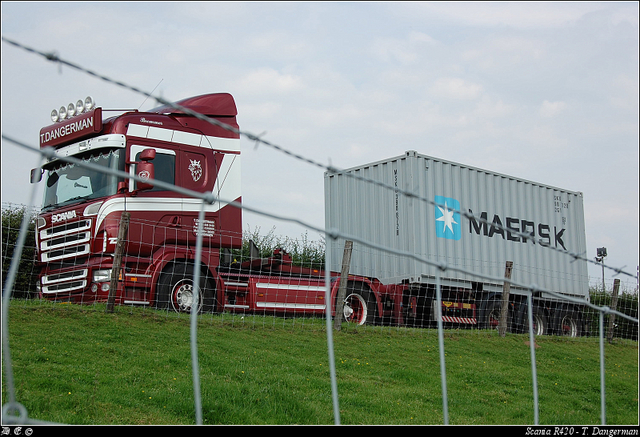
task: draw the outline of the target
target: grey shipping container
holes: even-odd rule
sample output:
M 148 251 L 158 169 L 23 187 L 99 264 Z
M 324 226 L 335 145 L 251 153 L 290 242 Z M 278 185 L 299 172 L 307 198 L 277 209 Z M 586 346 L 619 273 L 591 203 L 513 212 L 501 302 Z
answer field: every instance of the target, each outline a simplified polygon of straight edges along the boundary
M 327 228 L 379 245 L 452 267 L 441 274 L 442 285 L 471 288 L 481 282 L 484 291 L 501 291 L 507 261 L 513 262 L 512 279 L 517 284 L 534 284 L 542 289 L 589 299 L 587 264 L 563 252 L 586 255 L 583 194 L 424 155 L 410 150 L 404 155 L 334 173 L 325 173 L 325 224 Z M 401 256 L 355 243 L 349 273 L 377 278 L 384 283 L 433 283 L 438 268 L 411 257 Z M 331 270 L 340 272 L 345 238 L 327 241 L 327 247 L 331 252 Z M 521 293 L 524 288 L 512 286 L 511 293 Z M 414 193 L 416 197 L 405 196 L 399 190 Z M 468 213 L 474 217 L 469 218 L 460 212 Z M 479 277 L 475 272 L 490 278 Z M 361 179 L 376 181 L 371 183 Z

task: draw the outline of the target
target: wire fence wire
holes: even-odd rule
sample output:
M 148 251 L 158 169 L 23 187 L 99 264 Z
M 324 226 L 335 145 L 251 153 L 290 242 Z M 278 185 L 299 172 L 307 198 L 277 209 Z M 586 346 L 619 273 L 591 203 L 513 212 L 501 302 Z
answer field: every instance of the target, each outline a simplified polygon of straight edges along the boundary
M 35 243 L 35 218 L 39 209 L 6 205 L 3 208 L 3 273 L 7 280 L 4 285 L 3 300 L 3 343 L 9 400 L 5 407 L 4 420 L 8 423 L 37 423 L 29 419 L 23 406 L 16 401 L 15 396 L 8 343 L 8 310 L 10 297 L 37 299 L 35 288 L 40 273 L 34 269 Z M 449 325 L 447 316 L 442 313 L 451 309 L 442 305 L 443 300 L 452 299 L 459 290 L 441 285 L 438 274 L 433 302 L 421 305 L 425 313 L 416 314 L 415 319 L 406 322 L 411 326 L 437 327 L 440 355 L 441 378 L 443 394 L 443 415 L 445 425 L 449 422 L 443 330 Z M 152 248 L 168 240 L 177 241 L 190 239 L 178 235 L 181 231 L 146 220 L 136 219 L 130 223 L 129 232 L 137 237 L 127 243 L 132 247 L 137 247 L 137 252 L 129 253 L 130 260 L 128 276 L 144 275 L 148 266 L 144 261 Z M 267 248 L 257 255 L 249 242 L 251 238 L 257 239 L 260 235 L 248 233 L 244 235 L 227 235 L 239 242 L 234 245 L 243 247 L 231 252 L 226 264 L 218 273 L 239 282 L 244 277 L 264 273 L 262 262 L 254 269 L 251 262 L 270 255 L 276 255 L 279 262 L 286 261 L 293 262 L 289 254 L 277 244 Z M 309 310 L 300 311 L 298 304 L 311 296 L 308 289 L 324 290 L 325 301 L 330 302 L 332 292 L 324 286 L 332 281 L 326 277 L 306 278 L 299 281 L 300 292 L 278 296 L 280 276 L 270 278 L 273 293 L 264 298 L 273 302 L 278 302 L 281 306 L 264 307 L 261 316 L 273 316 L 303 318 L 309 314 Z M 617 329 L 611 332 L 613 337 L 637 340 L 637 319 L 628 314 L 637 314 L 637 294 L 635 307 L 618 306 L 615 311 L 606 306 L 586 305 L 595 311 L 585 312 L 584 334 L 599 335 L 601 344 L 601 367 L 605 366 L 603 351 L 605 334 L 604 325 L 605 316 L 619 315 Z M 161 282 L 172 283 L 172 274 L 181 278 L 190 271 L 195 285 L 203 294 L 195 293 L 192 308 L 213 309 L 214 286 L 204 270 L 197 263 L 176 265 Z M 538 424 L 538 410 L 533 321 L 533 310 L 518 314 L 510 311 L 508 326 L 514 332 L 529 332 L 531 348 L 532 377 L 534 381 L 534 423 Z M 196 423 L 202 424 L 196 341 L 197 335 L 196 312 L 191 312 L 192 329 L 191 336 L 194 383 L 194 401 L 196 409 Z M 255 311 L 246 312 L 247 305 L 237 298 L 229 301 L 219 323 L 225 323 L 225 317 L 230 317 L 232 322 L 239 318 L 252 317 L 256 324 Z M 325 314 L 331 306 L 318 306 L 317 315 L 325 316 L 327 327 L 329 362 L 334 363 L 332 340 L 331 314 Z M 331 260 L 321 260 L 316 249 L 315 258 L 300 259 L 296 262 L 311 270 L 322 270 Z M 190 309 L 181 308 L 165 294 L 152 304 L 156 307 L 171 312 Z M 496 304 L 477 326 L 482 329 L 496 329 L 498 317 Z M 340 423 L 337 379 L 332 365 L 332 390 L 335 424 Z M 362 290 L 351 286 L 345 301 L 362 296 Z M 202 227 L 194 244 L 196 252 L 201 253 L 203 249 Z M 372 246 L 392 256 L 401 256 L 397 251 L 388 251 L 385 247 Z M 43 285 L 42 294 L 53 293 L 59 290 L 54 284 L 50 289 Z M 602 421 L 605 421 L 604 401 L 605 389 L 602 385 Z M 533 308 L 531 300 L 532 293 L 527 293 L 525 297 L 527 304 L 526 308 Z M 96 299 L 84 302 L 85 294 L 80 294 L 77 303 L 92 303 Z M 139 235 L 151 235 L 140 245 Z M 370 244 L 365 248 L 356 245 L 355 250 L 371 250 Z M 366 319 L 384 325 L 383 319 Z M 144 297 L 130 296 L 139 302 L 144 301 Z M 69 158 L 79 166 L 87 163 Z M 460 319 L 459 311 L 448 316 Z M 200 214 L 199 227 L 203 226 L 204 217 Z M 248 264 L 248 270 L 241 271 L 242 264 Z M 486 302 L 478 302 L 478 307 L 486 306 Z M 334 239 L 342 235 L 338 232 L 333 234 Z M 213 247 L 204 247 L 204 251 L 211 251 Z M 429 315 L 429 311 L 435 311 L 435 317 Z M 131 177 L 125 173 L 121 173 L 121 177 Z M 629 322 L 623 328 L 620 322 Z M 556 295 L 560 299 L 567 299 L 562 295 Z M 292 304 L 290 308 L 283 308 L 287 304 Z M 414 257 L 413 253 L 403 255 Z M 480 317 L 476 313 L 470 317 Z M 594 295 L 604 294 L 598 291 Z M 495 280 L 501 278 L 484 278 Z
M 240 233 L 226 232 L 218 235 L 239 248 L 228 251 L 216 271 L 227 283 L 233 283 L 235 288 L 249 288 L 250 277 L 265 274 L 264 282 L 259 284 L 265 304 L 258 313 L 262 316 L 283 316 L 283 320 L 292 317 L 304 323 L 305 315 L 325 315 L 324 305 L 316 305 L 319 294 L 309 292 L 323 290 L 325 278 L 313 273 L 325 270 L 325 243 L 310 241 L 306 235 L 296 238 L 274 236 L 273 231 L 263 236 L 257 229 Z M 65 281 L 56 281 L 54 275 L 46 275 L 40 287 L 40 269 L 37 265 L 35 226 L 39 208 L 3 203 L 2 208 L 2 250 L 3 276 L 7 277 L 11 261 L 16 257 L 18 265 L 11 298 L 36 300 L 40 298 L 39 288 L 45 299 L 56 300 L 57 293 L 64 293 L 64 300 L 86 305 L 107 300 L 110 277 L 105 275 L 98 279 L 95 293 L 80 293 L 70 298 L 68 292 L 86 290 L 90 281 L 77 257 L 70 257 L 73 265 L 78 259 L 77 270 L 66 269 Z M 169 298 L 167 285 L 174 283 L 194 269 L 193 263 L 187 262 L 177 263 L 159 279 L 159 296 L 154 300 L 150 294 L 147 272 L 151 263 L 150 255 L 156 248 L 166 246 L 166 241 L 183 241 L 180 245 L 164 251 L 171 258 L 180 260 L 180 252 L 198 249 L 189 235 L 191 230 L 165 225 L 149 219 L 137 217 L 129 219 L 128 232 L 123 241 L 128 249 L 123 263 L 128 267 L 125 278 L 129 287 L 133 286 L 121 300 L 121 304 L 178 312 L 187 310 Z M 219 320 L 221 324 L 240 318 L 247 320 L 256 315 L 256 310 L 249 310 L 249 297 L 245 294 L 217 296 L 213 273 L 203 266 L 200 270 L 204 275 L 198 283 L 206 299 L 199 302 L 203 313 L 217 310 L 219 300 L 224 311 Z M 493 329 L 497 327 L 501 303 L 468 298 L 468 302 L 474 302 L 469 308 L 443 307 L 445 328 L 461 325 L 470 329 Z M 618 284 L 617 300 L 613 309 L 611 300 L 615 281 L 603 293 L 599 278 L 593 278 L 589 300 L 597 305 L 606 306 L 634 319 L 637 313 L 637 293 L 630 283 Z M 435 287 L 426 285 L 418 310 L 399 323 L 394 323 L 390 314 L 376 314 L 377 308 L 369 313 L 369 321 L 382 326 L 397 325 L 436 328 L 433 303 Z M 583 319 L 576 332 L 556 333 L 577 337 L 598 335 L 598 312 L 587 308 L 583 313 Z M 611 334 L 612 338 L 637 341 L 637 333 L 631 319 L 621 318 L 616 321 Z M 507 324 L 510 332 L 525 333 L 527 324 L 522 308 L 517 309 L 513 308 L 507 314 Z M 443 301 L 457 301 L 464 288 L 449 286 L 440 286 Z M 290 276 L 274 275 L 282 272 L 283 267 L 300 270 L 299 278 L 295 281 L 299 289 L 285 289 L 292 281 Z M 22 253 L 18 255 L 18 238 L 23 219 L 28 222 Z M 216 252 L 218 245 L 214 239 L 207 238 L 200 250 L 208 254 Z M 352 250 L 366 258 L 371 256 L 370 249 L 356 245 Z M 357 290 L 353 281 L 347 284 L 349 292 L 355 296 Z M 351 268 L 358 271 L 358 267 L 352 260 Z M 386 258 L 393 259 L 398 255 L 386 254 Z M 55 260 L 42 263 L 55 266 Z M 526 296 L 520 295 L 521 304 L 526 301 Z M 372 287 L 384 285 L 373 283 Z M 225 320 L 227 314 L 232 320 Z
M 482 319 L 477 325 L 484 328 L 495 328 L 498 306 L 489 307 L 487 302 L 482 303 L 483 313 L 472 307 L 452 308 L 445 304 L 460 291 L 441 282 L 441 274 L 456 271 L 474 276 L 483 281 L 506 283 L 522 291 L 519 311 L 510 313 L 509 326 L 511 330 L 529 334 L 532 375 L 534 382 L 534 424 L 539 423 L 535 351 L 535 332 L 545 320 L 534 312 L 533 296 L 541 292 L 560 301 L 581 306 L 586 310 L 580 334 L 598 335 L 600 343 L 601 390 L 601 422 L 606 424 L 604 366 L 605 318 L 611 321 L 614 316 L 619 328 L 622 321 L 630 326 L 612 332 L 615 337 L 637 340 L 637 291 L 634 309 L 610 308 L 603 299 L 599 304 L 574 298 L 530 284 L 525 284 L 501 277 L 493 277 L 479 272 L 445 264 L 410 253 L 375 244 L 365 239 L 343 233 L 338 229 L 322 229 L 292 217 L 286 217 L 239 204 L 232 199 L 219 199 L 213 192 L 201 193 L 156 180 L 153 185 L 200 200 L 197 238 L 189 243 L 194 245 L 196 256 L 191 264 L 177 265 L 160 280 L 172 285 L 172 275 L 191 275 L 193 287 L 179 299 L 169 295 L 148 304 L 170 311 L 187 311 L 191 316 L 190 332 L 194 398 L 196 424 L 202 424 L 202 412 L 197 344 L 197 329 L 198 309 L 223 308 L 228 317 L 244 317 L 248 304 L 242 301 L 242 293 L 234 293 L 232 300 L 215 292 L 208 270 L 200 262 L 201 254 L 211 250 L 203 241 L 206 206 L 218 201 L 268 217 L 297 224 L 324 235 L 327 243 L 342 239 L 354 242 L 354 250 L 378 250 L 390 256 L 403 257 L 438 268 L 434 285 L 423 290 L 422 303 L 413 315 L 412 325 L 423 327 L 436 327 L 438 334 L 444 425 L 449 422 L 444 340 L 444 330 L 452 319 Z M 11 210 L 3 206 L 3 274 L 5 263 L 4 254 L 11 254 L 3 290 L 3 350 L 8 401 L 3 407 L 3 420 L 7 423 L 34 423 L 16 397 L 8 337 L 8 310 L 11 297 L 22 293 L 31 294 L 36 280 L 36 271 L 25 273 L 24 264 L 29 265 L 29 251 L 33 252 L 33 245 L 28 244 L 32 212 L 27 210 L 23 215 L 15 244 L 4 233 L 5 210 Z M 341 424 L 333 342 L 331 273 L 329 268 L 325 268 L 325 277 L 304 276 L 296 286 L 305 293 L 288 293 L 286 298 L 294 301 L 282 302 L 283 295 L 269 295 L 270 290 L 279 290 L 277 280 L 272 277 L 263 286 L 263 295 L 268 297 L 262 307 L 264 314 L 299 316 L 296 308 L 314 308 L 326 321 L 327 345 L 331 384 L 334 424 Z M 245 240 L 242 235 L 227 235 L 231 240 L 236 239 L 238 249 L 227 258 L 226 265 L 221 264 L 220 274 L 234 280 L 237 287 L 246 287 L 242 280 L 252 275 L 253 247 L 243 247 Z M 47 59 L 73 68 L 154 99 L 163 104 L 174 106 L 174 104 L 128 85 L 108 78 L 52 55 L 36 51 L 3 37 L 3 41 L 40 55 Z M 376 314 L 375 308 L 369 306 L 362 290 L 353 286 L 347 290 L 347 299 L 352 298 L 355 304 L 346 306 L 352 310 L 358 302 L 363 302 L 358 321 L 385 324 L 384 314 Z M 320 164 L 253 135 L 222 125 L 236 133 L 333 174 L 339 171 L 334 167 Z M 176 231 L 160 227 L 156 224 L 137 219 L 130 223 L 132 235 L 146 234 L 161 240 Z M 70 157 L 56 157 L 61 160 L 87 169 L 141 182 L 147 182 L 134 175 Z M 3 134 L 3 139 L 41 155 L 41 166 L 56 153 L 50 149 L 37 149 Z M 142 263 L 136 268 L 134 261 L 129 274 L 141 281 L 148 281 L 144 274 L 147 266 Z M 56 290 L 56 278 L 50 277 L 40 285 L 43 296 Z M 383 186 L 397 193 L 436 206 L 434 202 L 395 187 Z M 332 265 L 331 252 L 327 249 L 323 265 L 310 264 L 307 268 L 317 270 Z M 139 254 L 127 254 L 132 259 L 146 259 L 149 248 L 139 243 Z M 561 252 L 576 262 L 593 262 L 582 254 Z M 285 250 L 273 254 L 281 265 L 291 261 Z M 216 125 L 221 123 L 184 108 L 177 108 Z M 304 301 L 312 294 L 316 298 L 322 296 L 323 306 Z M 622 269 L 602 265 L 620 275 L 636 278 Z M 145 295 L 131 295 L 131 301 L 144 302 Z M 69 273 L 78 276 L 78 287 L 82 285 L 82 271 Z M 466 219 L 480 220 L 464 212 L 459 213 Z M 109 288 L 101 286 L 96 293 L 108 293 Z M 35 184 L 29 205 L 34 205 Z M 364 179 L 366 183 L 379 184 L 381 182 Z M 463 309 L 471 314 L 461 314 Z
M 305 156 L 293 152 L 285 147 L 263 139 L 261 135 L 254 134 L 229 125 L 180 105 L 174 101 L 168 100 L 121 81 L 109 77 L 62 58 L 55 52 L 43 52 L 10 39 L 3 36 L 2 41 L 28 52 L 36 54 L 49 61 L 57 63 L 60 67 L 66 66 L 97 78 L 103 81 L 142 95 L 146 98 L 155 100 L 158 104 L 166 106 L 246 138 L 254 142 L 268 147 L 302 162 L 323 170 L 331 174 L 341 173 L 350 178 L 380 187 L 433 206 L 444 206 L 430 199 L 421 196 L 412 191 L 371 179 L 352 173 L 343 173 L 342 169 L 334 166 L 321 163 Z M 616 267 L 608 265 L 603 262 L 598 262 L 586 256 L 586 253 L 577 253 L 561 249 L 547 244 L 548 250 L 557 251 L 574 259 L 595 264 L 612 271 L 617 275 L 625 275 L 633 279 L 637 276 L 624 270 L 624 267 Z M 526 239 L 532 237 L 527 232 L 511 229 L 503 225 L 490 222 L 467 211 L 449 208 L 452 212 L 457 213 L 467 219 L 472 219 L 482 224 L 488 224 L 517 237 Z M 281 217 L 261 211 L 255 211 L 260 214 L 297 223 L 306 226 L 297 219 Z M 337 230 L 309 227 L 323 233 L 327 233 L 333 238 L 338 238 Z M 52 158 L 55 153 L 51 150 L 47 152 L 44 151 L 48 159 Z M 212 204 L 213 200 L 209 197 L 205 201 Z M 178 190 L 182 194 L 189 194 L 184 191 Z M 159 184 L 159 186 L 170 189 L 166 186 Z M 428 265 L 436 263 L 427 261 Z

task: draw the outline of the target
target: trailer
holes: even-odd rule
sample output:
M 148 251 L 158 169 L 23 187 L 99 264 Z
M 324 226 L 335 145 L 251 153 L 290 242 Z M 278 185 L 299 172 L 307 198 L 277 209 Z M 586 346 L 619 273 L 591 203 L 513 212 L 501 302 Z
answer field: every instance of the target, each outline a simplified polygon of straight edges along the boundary
M 421 326 L 436 324 L 436 279 L 438 275 L 442 288 L 442 320 L 448 326 L 476 326 L 490 328 L 498 325 L 507 262 L 513 263 L 511 281 L 516 284 L 535 284 L 536 288 L 563 294 L 587 302 L 589 298 L 587 263 L 576 261 L 565 253 L 586 254 L 583 194 L 417 153 L 409 150 L 403 155 L 334 173 L 325 172 L 325 226 L 370 243 L 352 252 L 350 273 L 365 277 L 374 276 L 384 284 L 405 284 L 408 290 L 402 304 L 409 307 L 408 319 Z M 534 296 L 534 323 L 537 334 L 551 333 L 576 336 L 585 334 L 585 321 L 582 315 L 582 305 L 570 304 L 545 292 L 536 292 Z M 509 295 L 509 329 L 517 332 L 527 328 L 527 296 L 530 287 L 511 285 Z M 337 269 L 345 238 L 327 241 L 333 264 L 327 268 Z M 381 247 L 402 252 L 410 256 L 392 255 Z M 442 266 L 448 266 L 447 270 L 440 272 Z

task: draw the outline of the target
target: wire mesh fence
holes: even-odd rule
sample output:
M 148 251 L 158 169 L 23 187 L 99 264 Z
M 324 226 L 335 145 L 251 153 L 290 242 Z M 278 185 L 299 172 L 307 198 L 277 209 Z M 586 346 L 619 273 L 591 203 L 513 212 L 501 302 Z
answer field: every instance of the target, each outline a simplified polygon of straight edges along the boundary
M 199 312 L 217 314 L 234 318 L 260 315 L 286 318 L 325 317 L 324 291 L 325 241 L 312 241 L 306 233 L 297 238 L 275 235 L 274 228 L 262 236 L 259 229 L 245 231 L 242 235 L 223 235 L 236 249 L 219 251 L 220 242 L 204 237 L 200 284 Z M 83 266 L 84 252 L 95 251 L 88 245 L 107 246 L 107 236 L 90 243 L 84 236 L 95 216 L 73 229 L 66 225 L 59 231 L 64 237 L 54 234 L 40 241 L 43 251 L 36 252 L 36 223 L 39 209 L 22 205 L 2 204 L 2 246 L 3 278 L 7 276 L 23 218 L 28 219 L 29 225 L 13 289 L 13 299 L 33 299 L 45 302 L 72 302 L 84 305 L 108 301 L 111 284 L 111 261 L 99 269 L 90 271 Z M 119 290 L 117 304 L 178 313 L 190 313 L 193 300 L 193 261 L 185 258 L 185 254 L 196 249 L 193 229 L 181 229 L 142 218 L 130 219 L 124 242 L 123 268 L 115 285 Z M 342 315 L 345 321 L 368 326 L 436 328 L 435 282 L 425 282 L 419 286 L 396 286 L 368 278 L 362 281 L 353 278 L 347 282 Z M 446 285 L 441 287 L 443 327 L 473 330 L 498 329 L 502 303 L 495 294 L 482 293 L 467 287 Z M 537 333 L 577 337 L 598 336 L 598 311 L 590 307 L 565 303 L 565 308 L 536 308 L 535 318 Z M 614 281 L 603 292 L 599 278 L 594 278 L 589 291 L 589 302 L 599 307 L 606 307 L 636 319 L 638 294 L 635 283 Z M 511 304 L 506 316 L 506 331 L 523 334 L 527 329 L 526 293 L 510 290 Z M 606 338 L 637 340 L 637 327 L 632 320 L 612 314 L 605 315 Z M 163 247 L 163 256 L 174 261 L 159 265 L 153 256 Z M 355 245 L 353 252 L 369 250 Z M 403 295 L 394 306 L 398 293 Z M 51 272 L 40 277 L 41 270 Z M 154 277 L 152 271 L 162 272 Z M 386 255 L 395 259 L 399 255 Z M 358 270 L 352 263 L 349 268 Z
M 87 306 L 107 302 L 107 308 L 132 306 L 168 316 L 181 313 L 189 316 L 195 423 L 202 424 L 202 412 L 198 355 L 198 321 L 205 319 L 213 324 L 261 327 L 292 321 L 299 329 L 322 322 L 326 333 L 334 424 L 340 424 L 339 380 L 336 376 L 333 335 L 346 322 L 366 330 L 410 330 L 412 336 L 431 330 L 437 331 L 442 403 L 442 422 L 449 424 L 445 329 L 520 334 L 528 339 L 533 387 L 533 423 L 539 424 L 535 337 L 543 335 L 574 337 L 581 341 L 599 340 L 601 423 L 606 423 L 606 393 L 604 373 L 604 342 L 638 341 L 637 283 L 615 280 L 607 291 L 593 286 L 581 296 L 571 296 L 511 279 L 510 270 L 518 267 L 518 259 L 504 266 L 505 277 L 487 276 L 481 269 L 447 264 L 346 234 L 343 229 L 318 229 L 290 218 L 275 217 L 300 223 L 308 229 L 325 235 L 325 240 L 313 242 L 304 234 L 299 238 L 264 236 L 255 231 L 232 232 L 209 219 L 206 208 L 215 203 L 238 209 L 252 209 L 231 199 L 220 199 L 211 191 L 198 193 L 160 175 L 151 181 L 155 187 L 182 195 L 180 213 L 168 214 L 155 208 L 135 208 L 125 202 L 102 209 L 102 200 L 86 205 L 82 213 L 71 211 L 54 214 L 49 223 L 39 217 L 38 207 L 2 204 L 3 318 L 3 353 L 5 360 L 5 383 L 8 401 L 3 407 L 3 422 L 28 423 L 28 413 L 16 398 L 8 339 L 8 307 L 26 301 L 50 305 L 54 303 L 72 303 Z M 57 170 L 68 173 L 66 179 L 85 188 L 92 183 L 91 174 L 134 181 L 128 185 L 150 183 L 148 176 L 115 170 L 122 157 L 111 151 L 109 156 L 94 156 L 83 160 L 68 156 L 56 156 L 61 163 Z M 418 281 L 389 279 L 393 274 L 377 277 L 358 273 L 362 267 L 358 262 L 374 249 L 392 265 L 405 258 L 435 270 Z M 4 139 L 52 159 L 55 153 L 47 148 L 36 150 L 3 135 Z M 241 134 L 291 156 L 289 151 L 231 127 L 234 134 Z M 176 108 L 204 122 L 221 123 L 186 108 Z M 561 252 L 572 263 L 590 262 L 577 253 Z M 387 187 L 397 195 L 407 195 L 417 202 L 426 200 L 392 186 Z M 502 232 L 510 232 L 525 240 L 532 235 L 504 228 Z M 301 156 L 294 156 L 305 164 L 323 167 Z M 476 220 L 480 218 L 458 211 L 462 219 Z M 56 58 L 56 62 L 75 68 L 79 66 Z M 363 180 L 379 186 L 379 181 Z
M 444 330 L 453 329 L 480 333 L 498 331 L 530 336 L 530 344 L 535 345 L 535 335 L 549 335 L 575 337 L 580 339 L 599 338 L 601 343 L 626 340 L 637 341 L 637 289 L 630 283 L 613 282 L 611 290 L 599 290 L 597 280 L 591 288 L 589 305 L 562 300 L 562 296 L 543 305 L 533 304 L 532 293 L 514 290 L 506 307 L 496 294 L 484 294 L 458 285 L 442 284 L 439 277 L 416 286 L 405 284 L 384 284 L 376 279 L 348 276 L 349 269 L 358 267 L 350 264 L 340 273 L 348 279 L 340 291 L 338 272 L 327 274 L 324 241 L 310 242 L 305 234 L 297 239 L 247 231 L 242 235 L 224 235 L 234 249 L 219 251 L 219 242 L 211 238 L 194 238 L 194 228 L 180 229 L 141 218 L 129 219 L 126 232 L 121 235 L 123 252 L 120 271 L 112 275 L 114 260 L 89 273 L 82 247 L 84 227 L 90 227 L 89 223 L 58 229 L 65 237 L 53 234 L 48 238 L 36 238 L 38 208 L 4 204 L 2 208 L 3 228 L 3 278 L 7 278 L 12 260 L 17 267 L 12 305 L 28 302 L 45 306 L 71 302 L 100 311 L 111 296 L 119 307 L 138 307 L 165 316 L 198 314 L 214 326 L 229 326 L 262 329 L 293 323 L 294 330 L 317 329 L 325 320 L 328 337 L 340 322 L 354 324 L 364 330 L 401 330 L 409 335 L 436 329 L 440 340 L 444 420 L 448 424 L 447 387 L 444 357 Z M 18 402 L 7 403 L 4 420 L 24 422 L 28 414 Z M 153 256 L 161 246 L 166 254 L 167 246 L 173 246 L 171 260 L 158 269 Z M 335 423 L 339 423 L 338 379 L 333 379 L 335 398 Z M 183 255 L 197 249 L 204 263 L 198 265 Z M 22 250 L 17 246 L 23 219 L 27 224 Z M 535 381 L 535 349 L 531 346 L 532 373 Z M 327 291 L 326 280 L 335 285 L 335 292 Z M 351 251 L 366 250 L 356 244 L 350 246 Z M 94 243 L 101 247 L 109 243 L 103 240 Z M 194 374 L 197 379 L 198 363 L 194 362 Z M 155 268 L 162 273 L 155 277 L 151 273 Z M 534 423 L 538 423 L 536 399 Z M 602 422 L 606 418 L 602 399 Z M 37 230 L 44 236 L 46 228 Z

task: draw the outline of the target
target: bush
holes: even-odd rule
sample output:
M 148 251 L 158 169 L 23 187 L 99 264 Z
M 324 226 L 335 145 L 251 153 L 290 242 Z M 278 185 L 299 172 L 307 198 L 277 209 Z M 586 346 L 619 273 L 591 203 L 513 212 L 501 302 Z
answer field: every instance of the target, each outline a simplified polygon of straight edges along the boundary
M 260 236 L 260 228 L 256 227 L 253 231 L 248 230 L 243 233 L 243 246 L 241 251 L 233 253 L 238 261 L 250 259 L 250 241 L 253 241 L 259 250 L 261 258 L 269 257 L 273 254 L 274 250 L 279 248 L 285 250 L 292 258 L 293 265 L 303 267 L 324 270 L 325 252 L 325 244 L 323 239 L 316 241 L 310 240 L 307 233 L 304 234 L 299 238 L 294 239 L 286 236 L 275 236 L 275 226 L 264 236 Z
M 35 223 L 37 215 L 34 211 L 30 211 L 24 206 L 13 206 L 9 204 L 2 206 L 2 271 L 3 291 L 11 263 L 14 257 L 14 254 L 23 218 L 27 215 L 29 220 L 28 231 L 20 258 L 18 269 L 13 287 L 12 296 L 18 298 L 31 298 L 37 296 L 36 287 L 38 276 L 38 272 L 35 266 Z
M 634 318 L 638 319 L 638 295 L 637 290 L 635 293 L 623 291 L 618 294 L 617 304 L 615 309 L 619 312 Z M 638 340 L 638 324 L 627 319 L 619 316 L 615 318 L 614 329 L 614 337 Z M 612 308 L 612 292 L 603 292 L 600 290 L 591 289 L 590 294 L 590 299 L 591 303 L 600 307 L 607 307 Z M 590 314 L 589 321 L 592 332 L 598 332 L 599 322 L 599 313 Z M 605 315 L 604 320 L 604 326 L 605 332 L 608 328 L 610 315 Z

